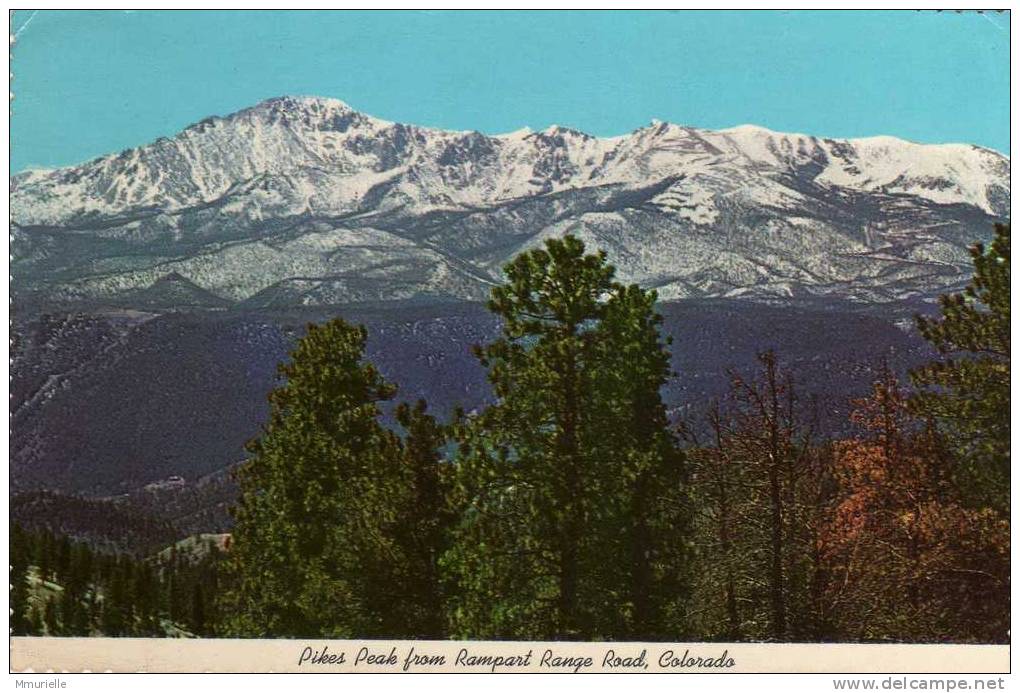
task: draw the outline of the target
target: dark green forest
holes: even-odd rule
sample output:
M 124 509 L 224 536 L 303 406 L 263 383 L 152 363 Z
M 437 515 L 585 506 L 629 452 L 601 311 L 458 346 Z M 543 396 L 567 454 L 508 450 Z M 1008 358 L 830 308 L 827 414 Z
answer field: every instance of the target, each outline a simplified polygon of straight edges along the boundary
M 229 541 L 198 537 L 146 558 L 104 553 L 54 535 L 12 527 L 12 627 L 16 634 L 63 635 L 682 641 L 938 642 L 1009 642 L 1009 374 L 1009 225 L 1003 225 L 990 244 L 973 246 L 974 277 L 962 293 L 941 296 L 938 317 L 917 317 L 917 327 L 940 356 L 902 381 L 880 363 L 872 394 L 852 402 L 853 436 L 820 437 L 813 415 L 828 404 L 801 392 L 781 353 L 762 352 L 754 372 L 729 373 L 730 391 L 690 420 L 671 420 L 659 392 L 673 374 L 653 291 L 619 283 L 603 252 L 590 253 L 575 236 L 549 240 L 505 266 L 506 283 L 493 289 L 488 306 L 503 325 L 499 339 L 474 349 L 490 380 L 495 403 L 439 422 L 423 402 L 394 402 L 398 391 L 364 356 L 366 329 L 339 319 L 309 326 L 280 370 L 281 385 L 270 394 L 271 414 L 238 472 L 240 491 Z M 395 427 L 384 424 L 384 408 L 395 405 Z
M 125 554 L 97 551 L 90 545 L 45 531 L 30 531 L 14 524 L 10 536 L 11 587 L 11 628 L 14 635 L 162 637 L 213 636 L 217 620 L 215 599 L 219 590 L 219 575 L 222 550 L 215 534 L 186 540 L 144 559 Z

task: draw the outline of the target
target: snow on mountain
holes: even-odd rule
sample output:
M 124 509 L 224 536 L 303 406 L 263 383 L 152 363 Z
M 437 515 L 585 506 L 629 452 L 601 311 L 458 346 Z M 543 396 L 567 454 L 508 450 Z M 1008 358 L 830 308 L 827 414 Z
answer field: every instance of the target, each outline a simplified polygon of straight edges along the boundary
M 11 181 L 15 294 L 53 299 L 130 301 L 142 291 L 149 302 L 166 286 L 169 306 L 185 284 L 226 302 L 259 305 L 325 304 L 415 298 L 483 298 L 508 258 L 550 236 L 571 232 L 608 251 L 623 278 L 659 288 L 661 297 L 835 295 L 871 302 L 927 294 L 958 282 L 967 272 L 966 245 L 989 234 L 992 221 L 1009 215 L 1009 159 L 995 152 L 970 145 L 921 145 L 889 137 L 842 140 L 778 133 L 750 125 L 713 132 L 658 121 L 621 137 L 598 138 L 561 126 L 490 136 L 393 123 L 365 115 L 332 98 L 275 98 L 229 116 L 204 119 L 173 137 L 64 169 L 19 173 Z

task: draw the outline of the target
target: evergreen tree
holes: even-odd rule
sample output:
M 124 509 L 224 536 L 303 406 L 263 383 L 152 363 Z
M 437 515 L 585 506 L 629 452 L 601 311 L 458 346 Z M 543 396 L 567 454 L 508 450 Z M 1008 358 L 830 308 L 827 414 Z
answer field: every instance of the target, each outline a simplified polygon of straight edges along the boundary
M 195 580 L 204 586 L 203 592 L 204 620 L 205 625 L 202 635 L 212 635 L 217 632 L 220 616 L 218 609 L 217 598 L 221 591 L 221 575 L 223 554 L 215 543 L 211 541 L 208 553 Z
M 503 320 L 503 338 L 475 351 L 488 371 L 498 401 L 478 416 L 459 424 L 457 501 L 461 512 L 453 546 L 443 561 L 454 586 L 452 621 L 455 633 L 475 637 L 572 638 L 625 637 L 638 632 L 660 632 L 664 591 L 655 588 L 676 578 L 676 556 L 661 560 L 672 549 L 658 537 L 652 517 L 662 494 L 678 491 L 680 463 L 668 434 L 658 389 L 668 373 L 668 360 L 658 336 L 653 294 L 615 283 L 604 253 L 585 254 L 582 242 L 569 236 L 545 242 L 547 247 L 520 255 L 504 269 L 509 283 L 494 289 L 488 307 Z M 660 525 L 669 524 L 669 515 L 662 515 Z
M 134 615 L 131 603 L 131 593 L 134 580 L 134 572 L 132 562 L 124 558 L 118 558 L 111 561 L 111 569 L 109 581 L 105 591 L 100 624 L 100 630 L 109 637 L 129 636 L 134 634 L 133 619 Z
M 35 563 L 38 567 L 40 581 L 45 582 L 53 579 L 54 553 L 54 542 L 52 536 L 47 532 L 42 532 L 36 539 L 34 546 Z
M 176 622 L 180 622 L 184 620 L 187 613 L 189 595 L 187 589 L 184 571 L 177 547 L 175 544 L 170 550 L 170 554 L 162 568 L 163 578 L 167 603 L 167 610 L 171 619 Z
M 407 433 L 402 445 L 406 497 L 402 503 L 397 524 L 400 530 L 398 535 L 407 570 L 404 580 L 406 595 L 405 636 L 421 638 L 442 638 L 446 632 L 446 614 L 439 562 L 452 516 L 447 503 L 450 471 L 442 459 L 441 450 L 446 441 L 447 430 L 428 414 L 425 400 L 419 400 L 415 405 L 401 404 L 396 411 L 397 420 Z
M 686 609 L 691 548 L 687 530 L 692 522 L 686 465 L 670 426 L 660 391 L 672 374 L 665 340 L 660 335 L 661 316 L 655 311 L 656 293 L 632 285 L 616 287 L 607 301 L 603 319 L 596 329 L 595 387 L 592 400 L 587 404 L 593 416 L 588 448 L 602 488 L 597 491 L 607 500 L 617 500 L 617 505 L 602 505 L 604 547 L 622 557 L 622 619 L 611 628 L 614 635 L 634 640 L 676 639 L 687 632 Z
M 43 617 L 38 607 L 33 606 L 30 610 L 28 625 L 26 635 L 40 636 L 44 634 L 45 625 L 44 624 Z
M 231 587 L 223 606 L 226 633 L 249 636 L 399 637 L 405 631 L 403 580 L 408 570 L 396 536 L 402 530 L 396 524 L 407 487 L 397 440 L 378 423 L 378 402 L 391 398 L 395 389 L 362 359 L 367 331 L 338 319 L 321 326 L 311 325 L 279 372 L 287 381 L 270 395 L 271 418 L 262 435 L 250 445 L 251 457 L 239 474 L 242 496 L 234 510 L 235 528 L 227 566 Z
M 59 614 L 61 626 L 61 635 L 72 636 L 83 636 L 88 634 L 88 617 L 86 609 L 81 599 L 81 595 L 72 590 L 65 588 L 60 597 Z
M 193 633 L 200 636 L 205 634 L 206 630 L 206 617 L 205 596 L 201 582 L 196 582 L 193 587 L 192 594 L 190 616 L 190 627 Z
M 215 621 L 216 614 L 206 595 L 218 593 L 218 571 L 221 553 L 211 544 L 207 553 L 183 558 L 175 546 L 170 549 L 169 558 L 143 559 L 121 554 L 96 554 L 89 544 L 45 531 L 26 531 L 16 524 L 11 528 L 11 628 L 15 635 L 89 636 L 97 633 L 108 636 L 166 636 L 163 620 L 205 633 Z M 35 560 L 48 560 L 63 567 L 61 572 L 51 571 L 50 580 L 29 599 L 30 571 L 38 570 Z M 180 593 L 181 604 L 175 607 L 168 598 L 171 592 Z
M 89 627 L 89 634 L 92 634 L 93 630 L 99 627 L 101 620 L 101 603 L 99 591 L 97 585 L 97 589 L 93 589 L 89 592 L 86 606 L 87 612 L 87 616 Z
M 13 523 L 11 527 L 10 546 L 10 559 L 11 563 L 10 574 L 10 627 L 12 635 L 25 635 L 30 634 L 29 609 L 28 596 L 29 592 L 28 581 L 28 573 L 30 557 L 29 539 L 19 525 Z
M 130 599 L 137 617 L 136 625 L 138 635 L 147 636 L 163 635 L 158 609 L 159 593 L 155 570 L 149 563 L 140 563 L 134 571 L 134 580 Z
M 43 620 L 45 627 L 45 635 L 53 637 L 63 635 L 63 633 L 60 623 L 56 601 L 52 599 L 46 601 L 44 612 Z
M 86 545 L 70 542 L 69 538 L 65 537 L 61 541 L 61 552 L 67 555 L 66 567 L 62 579 L 63 592 L 61 603 L 61 617 L 65 634 L 75 636 L 88 635 L 91 629 L 90 617 L 86 602 L 92 576 L 92 552 Z
M 57 541 L 55 572 L 55 577 L 58 582 L 66 581 L 69 577 L 72 563 L 72 546 L 70 538 L 66 536 L 62 536 Z
M 941 318 L 917 317 L 917 324 L 922 334 L 945 358 L 914 371 L 912 375 L 915 384 L 925 389 L 913 399 L 914 411 L 935 419 L 955 447 L 961 464 L 959 479 L 969 488 L 974 502 L 1001 510 L 1008 510 L 1010 470 L 1010 225 L 996 225 L 994 239 L 989 247 L 978 243 L 970 249 L 976 272 L 963 293 L 940 296 Z

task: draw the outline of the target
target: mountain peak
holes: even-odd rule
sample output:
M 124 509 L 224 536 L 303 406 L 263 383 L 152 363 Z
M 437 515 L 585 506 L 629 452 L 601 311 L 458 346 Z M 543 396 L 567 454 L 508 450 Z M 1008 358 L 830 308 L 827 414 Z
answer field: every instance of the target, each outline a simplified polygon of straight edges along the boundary
M 563 126 L 556 124 L 551 125 L 540 133 L 547 136 L 560 136 L 565 135 L 587 139 L 593 138 L 592 136 L 582 131 L 572 128 Z
M 238 116 L 256 116 L 272 120 L 289 117 L 296 117 L 327 120 L 339 117 L 350 119 L 354 118 L 366 121 L 378 121 L 378 119 L 365 115 L 339 99 L 329 97 L 285 95 L 268 99 L 226 117 L 228 119 Z
M 284 95 L 267 99 L 253 106 L 252 110 L 297 109 L 302 108 L 316 110 L 326 110 L 355 112 L 355 110 L 347 103 L 337 98 L 305 95 Z
M 695 130 L 694 129 L 659 119 L 660 118 L 652 118 L 647 125 L 637 129 L 634 133 L 643 133 L 657 136 L 685 131 Z
M 338 99 L 325 97 L 284 95 L 267 99 L 224 116 L 210 116 L 185 128 L 184 131 L 197 130 L 201 131 L 212 124 L 231 121 L 245 117 L 254 117 L 273 119 L 283 116 L 300 114 L 326 116 L 344 115 L 349 116 L 362 115 L 346 103 Z

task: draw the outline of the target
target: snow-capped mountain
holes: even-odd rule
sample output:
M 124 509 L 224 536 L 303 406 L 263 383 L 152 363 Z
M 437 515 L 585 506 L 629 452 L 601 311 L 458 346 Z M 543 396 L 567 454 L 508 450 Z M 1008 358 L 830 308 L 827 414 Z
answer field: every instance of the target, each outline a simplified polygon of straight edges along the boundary
M 748 125 L 717 132 L 658 122 L 620 137 L 598 138 L 564 127 L 491 136 L 391 123 L 358 112 L 336 99 L 283 97 L 224 117 L 207 118 L 173 137 L 65 169 L 23 172 L 11 180 L 14 292 L 20 298 L 99 301 L 142 306 L 291 306 L 418 298 L 482 299 L 509 258 L 549 237 L 571 232 L 608 252 L 622 279 L 657 288 L 661 297 L 832 295 L 868 302 L 932 294 L 959 282 L 969 274 L 967 244 L 990 235 L 992 222 L 1009 216 L 1009 160 L 997 152 L 970 145 L 921 145 L 889 137 L 842 140 L 778 133 Z

